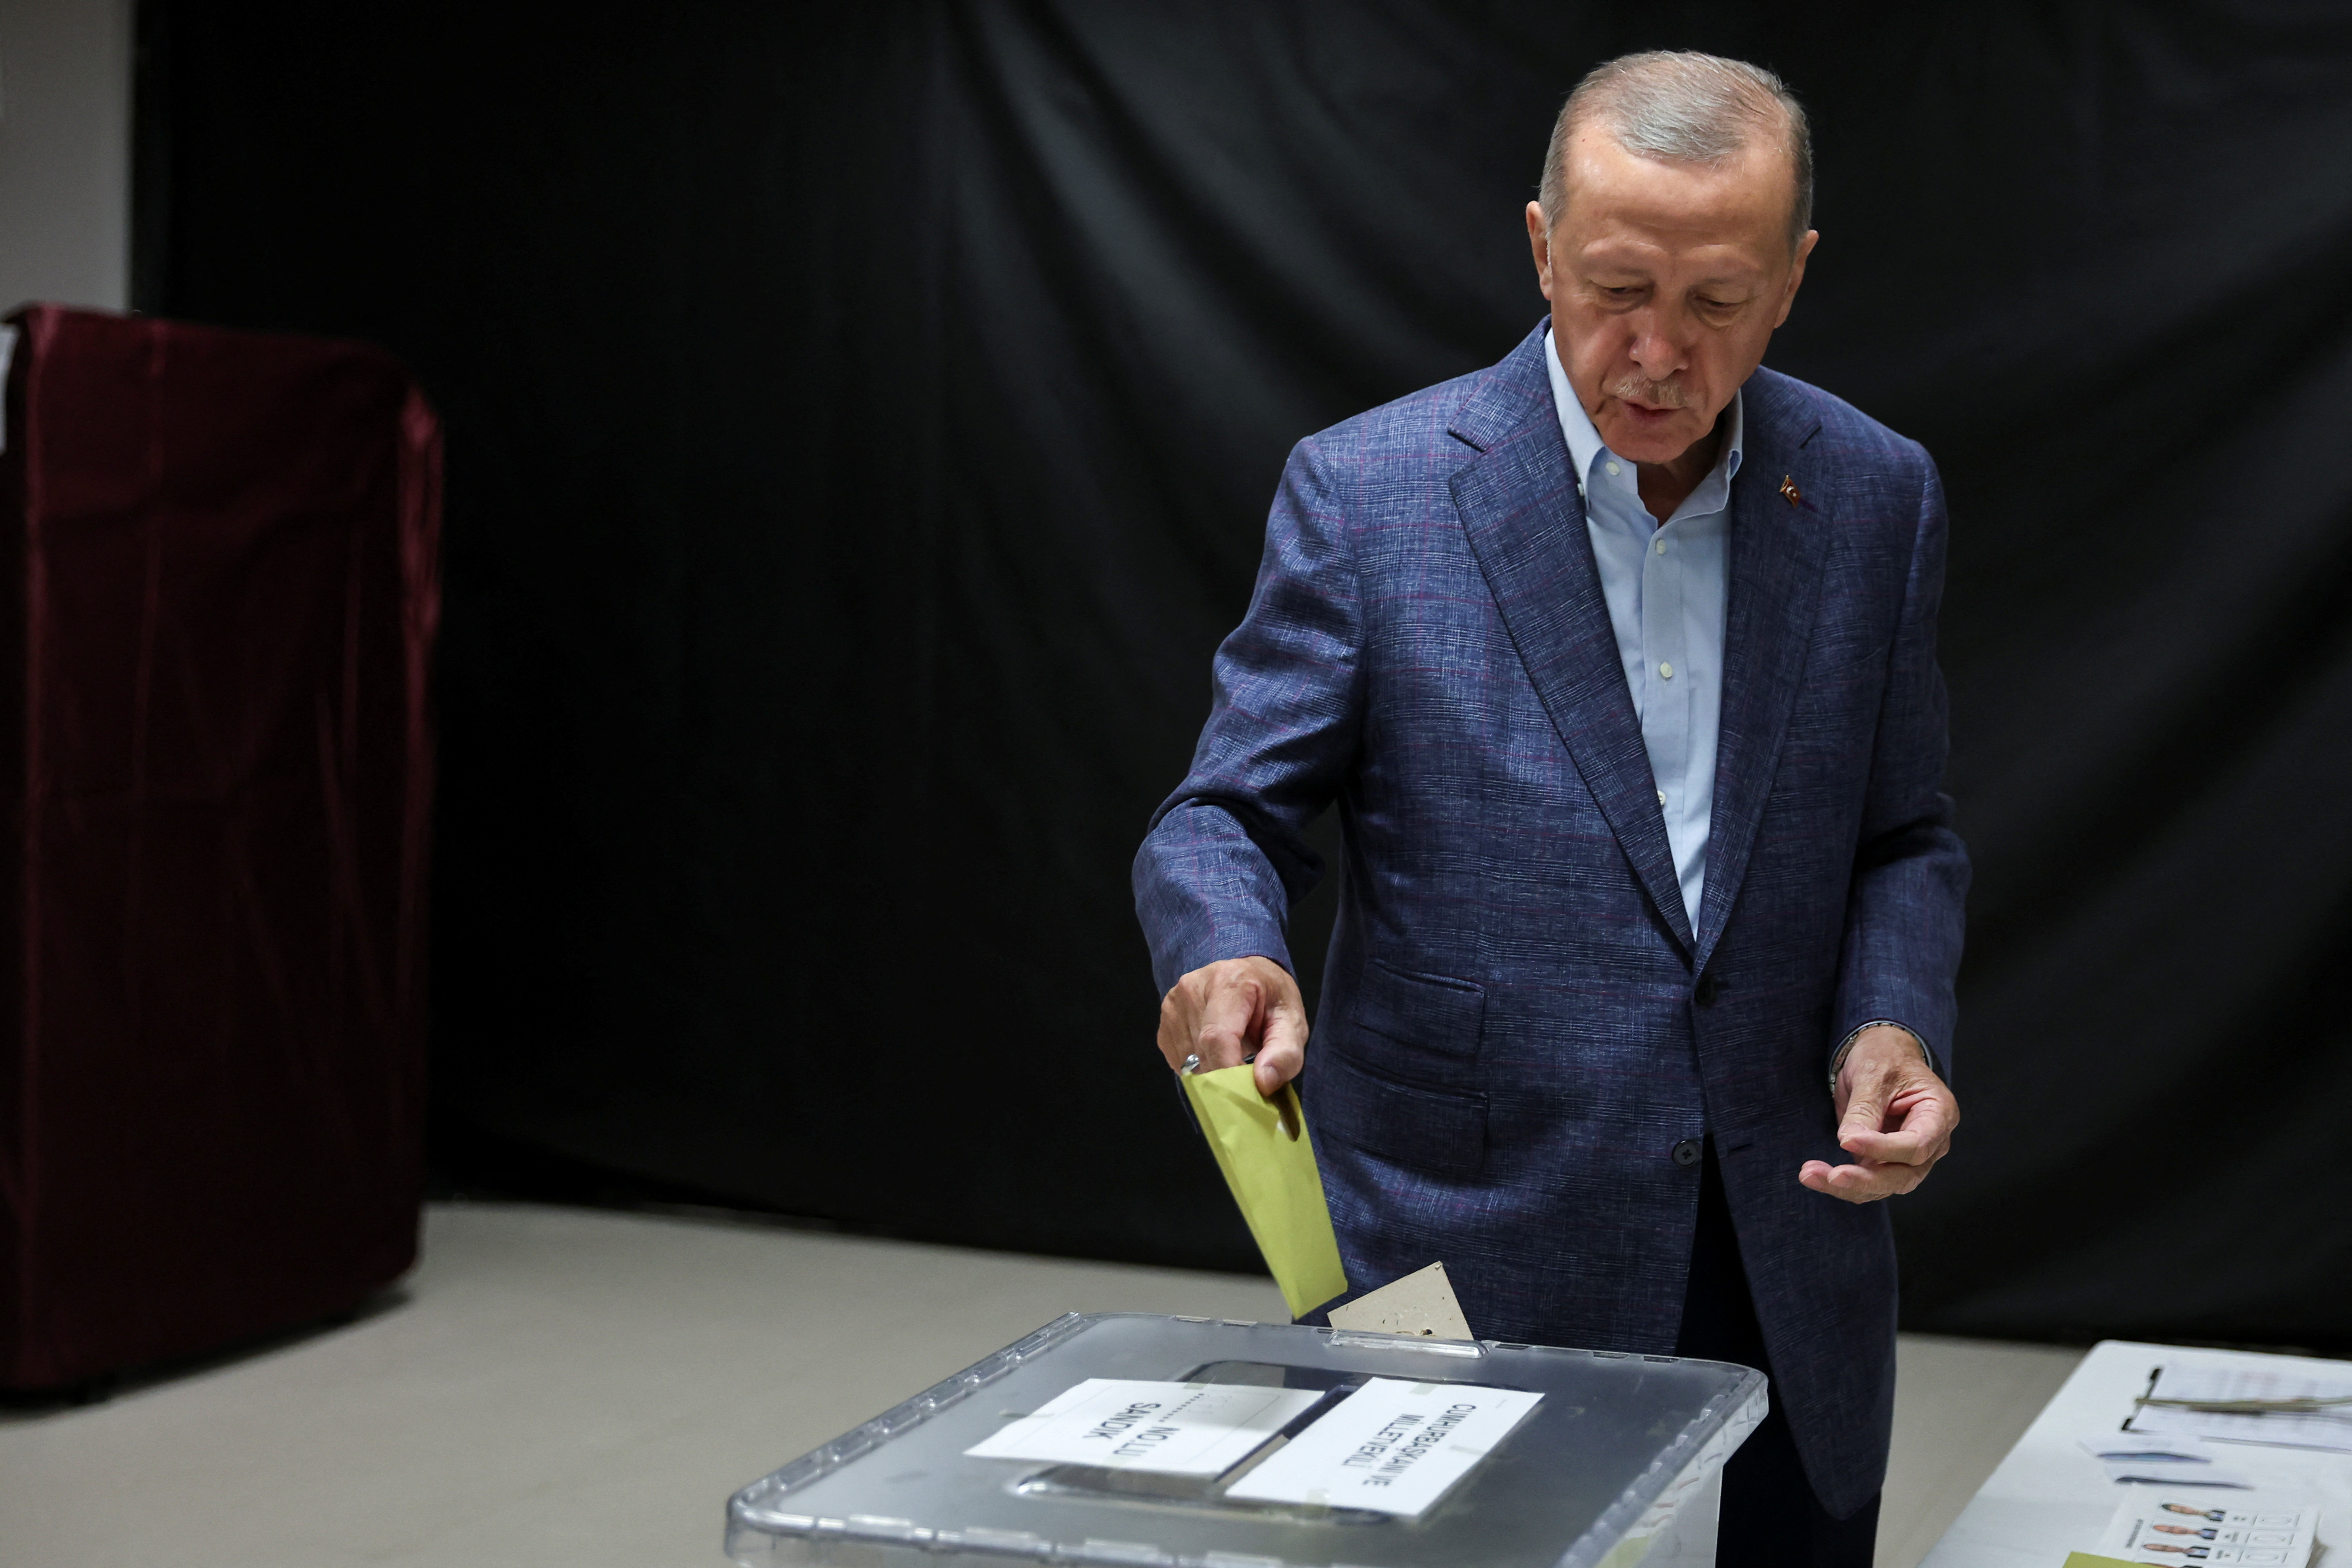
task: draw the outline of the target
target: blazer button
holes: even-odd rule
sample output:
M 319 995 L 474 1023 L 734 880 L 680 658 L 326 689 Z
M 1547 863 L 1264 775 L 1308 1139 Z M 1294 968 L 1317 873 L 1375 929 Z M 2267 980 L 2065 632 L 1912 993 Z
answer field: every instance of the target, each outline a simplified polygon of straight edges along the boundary
M 1717 983 L 1711 973 L 1700 977 L 1695 988 L 1694 999 L 1700 1007 L 1711 1007 L 1716 1005 L 1717 997 Z
M 1672 1150 L 1672 1158 L 1678 1166 L 1687 1167 L 1696 1164 L 1702 1157 L 1703 1146 L 1700 1140 L 1685 1139 L 1675 1143 Z

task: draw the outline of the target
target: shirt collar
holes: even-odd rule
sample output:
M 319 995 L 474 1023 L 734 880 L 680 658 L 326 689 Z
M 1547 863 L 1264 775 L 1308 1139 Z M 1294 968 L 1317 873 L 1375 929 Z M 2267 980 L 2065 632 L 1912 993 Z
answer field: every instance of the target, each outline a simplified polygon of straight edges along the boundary
M 1570 455 L 1580 491 L 1584 493 L 1592 479 L 1594 466 L 1609 452 L 1592 422 L 1570 386 L 1554 337 L 1548 331 L 1546 362 L 1558 416 Z M 1734 393 L 1726 443 L 1717 463 L 1695 491 L 1684 510 L 1700 512 L 1717 510 L 1727 505 L 1729 482 L 1738 470 L 1744 457 L 1744 393 Z M 1620 461 L 1630 471 L 1622 477 L 1625 489 L 1636 492 L 1630 464 Z

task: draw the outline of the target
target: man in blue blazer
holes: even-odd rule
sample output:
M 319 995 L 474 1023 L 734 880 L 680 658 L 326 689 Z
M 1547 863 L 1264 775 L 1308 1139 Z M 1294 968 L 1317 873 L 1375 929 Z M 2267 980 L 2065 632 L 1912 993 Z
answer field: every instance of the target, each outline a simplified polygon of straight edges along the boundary
M 1307 1026 L 1283 933 L 1288 908 L 1321 874 L 1305 828 L 1336 804 L 1346 841 L 1341 903 L 1305 1089 L 1348 1275 L 1361 1289 L 1442 1258 L 1478 1332 L 1507 1340 L 1741 1361 L 1769 1373 L 1774 1413 L 1726 1470 L 1725 1519 L 1739 1521 L 1742 1563 L 1868 1564 L 1891 1422 L 1896 1269 L 1882 1198 L 1914 1187 L 1948 1148 L 1958 1109 L 1946 1081 L 1969 865 L 1943 794 L 1947 703 L 1934 648 L 1946 546 L 1945 501 L 1927 454 L 1826 393 L 1759 367 L 1811 255 L 1811 155 L 1802 110 L 1769 72 L 1702 55 L 1653 53 L 1600 67 L 1564 107 L 1527 223 L 1549 317 L 1498 365 L 1372 411 L 1300 443 L 1286 468 L 1248 615 L 1216 656 L 1216 700 L 1188 777 L 1156 816 L 1134 870 L 1139 909 L 1164 993 L 1160 1046 L 1171 1064 L 1255 1062 L 1265 1091 L 1307 1067 Z

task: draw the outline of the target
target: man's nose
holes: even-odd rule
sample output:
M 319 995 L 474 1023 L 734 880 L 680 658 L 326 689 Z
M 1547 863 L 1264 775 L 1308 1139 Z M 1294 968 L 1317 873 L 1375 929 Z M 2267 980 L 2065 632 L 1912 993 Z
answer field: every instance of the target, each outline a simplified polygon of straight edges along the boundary
M 1686 366 L 1679 346 L 1664 332 L 1655 321 L 1646 321 L 1637 325 L 1628 353 L 1634 365 L 1645 378 L 1654 381 L 1666 381 Z

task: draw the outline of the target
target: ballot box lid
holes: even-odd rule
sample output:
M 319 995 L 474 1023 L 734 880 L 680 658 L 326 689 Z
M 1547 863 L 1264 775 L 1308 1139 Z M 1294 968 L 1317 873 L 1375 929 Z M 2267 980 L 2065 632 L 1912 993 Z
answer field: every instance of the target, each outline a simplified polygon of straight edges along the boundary
M 1763 1374 L 1727 1363 L 1491 1342 L 1449 1342 L 1299 1326 L 1140 1314 L 1068 1315 L 745 1488 L 729 1504 L 727 1552 L 750 1568 L 807 1563 L 879 1568 L 989 1560 L 1156 1568 L 1608 1568 L 1638 1561 L 1686 1499 L 1698 1493 L 1768 1409 Z M 1250 1384 L 1283 1394 L 1216 1391 L 1216 1399 L 1303 1412 L 1223 1474 L 1183 1476 L 968 1454 L 1026 1417 L 1092 1379 L 1204 1385 Z M 1450 1409 L 1467 1410 L 1496 1390 L 1518 1391 L 1516 1424 L 1475 1459 L 1433 1453 L 1426 1472 L 1467 1465 L 1418 1515 L 1228 1495 L 1268 1488 L 1280 1450 L 1296 1443 L 1292 1472 L 1318 1451 L 1307 1434 L 1352 1396 L 1443 1393 L 1462 1384 Z

